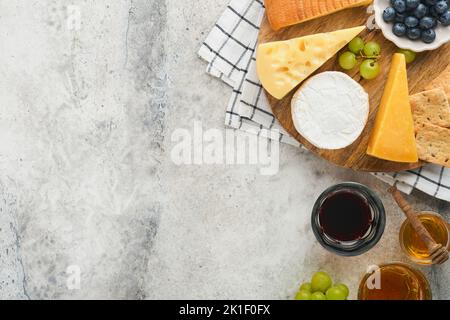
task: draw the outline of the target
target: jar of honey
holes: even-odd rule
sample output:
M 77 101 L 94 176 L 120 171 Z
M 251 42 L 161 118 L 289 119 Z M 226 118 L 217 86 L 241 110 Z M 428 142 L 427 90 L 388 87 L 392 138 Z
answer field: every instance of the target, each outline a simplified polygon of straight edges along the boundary
M 418 234 L 417 234 L 408 220 L 406 220 L 403 224 L 400 230 L 400 234 L 399 238 L 402 249 L 412 262 L 422 265 L 432 265 L 428 248 Z M 424 211 L 418 214 L 420 220 L 435 241 L 439 244 L 450 249 L 450 225 L 442 216 L 436 213 Z
M 422 272 L 402 263 L 391 263 L 379 266 L 375 266 L 368 272 L 365 275 L 361 281 L 358 294 L 358 300 L 432 300 L 432 295 L 430 285 L 426 278 Z

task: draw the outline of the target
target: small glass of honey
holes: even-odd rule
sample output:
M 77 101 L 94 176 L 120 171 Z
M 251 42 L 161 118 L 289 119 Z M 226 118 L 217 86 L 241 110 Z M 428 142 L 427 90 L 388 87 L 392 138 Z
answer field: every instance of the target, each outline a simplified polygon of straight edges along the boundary
M 373 269 L 365 275 L 361 281 L 358 294 L 358 300 L 432 300 L 432 295 L 429 283 L 422 272 L 402 263 L 391 263 L 382 265 Z
M 418 234 L 414 230 L 408 219 L 403 224 L 400 230 L 400 243 L 403 250 L 412 262 L 422 265 L 432 265 L 433 263 L 430 257 L 429 250 Z M 450 249 L 450 225 L 442 216 L 436 213 L 424 211 L 418 214 L 419 218 L 434 240 L 439 244 Z

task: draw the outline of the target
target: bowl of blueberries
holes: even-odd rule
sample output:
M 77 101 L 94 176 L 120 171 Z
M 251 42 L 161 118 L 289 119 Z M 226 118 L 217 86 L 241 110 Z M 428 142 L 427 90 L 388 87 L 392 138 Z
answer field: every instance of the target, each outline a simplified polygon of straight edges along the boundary
M 376 22 L 386 38 L 394 43 L 400 48 L 420 52 L 437 49 L 446 43 L 450 41 L 450 0 L 374 0 Z

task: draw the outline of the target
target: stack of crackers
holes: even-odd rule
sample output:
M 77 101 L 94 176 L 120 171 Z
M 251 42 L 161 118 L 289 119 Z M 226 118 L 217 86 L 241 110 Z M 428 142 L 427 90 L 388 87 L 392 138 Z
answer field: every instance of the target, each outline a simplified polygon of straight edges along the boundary
M 417 149 L 420 159 L 428 162 L 450 167 L 450 69 L 449 65 L 446 70 L 427 87 L 427 91 L 425 91 L 410 97 L 415 124 Z

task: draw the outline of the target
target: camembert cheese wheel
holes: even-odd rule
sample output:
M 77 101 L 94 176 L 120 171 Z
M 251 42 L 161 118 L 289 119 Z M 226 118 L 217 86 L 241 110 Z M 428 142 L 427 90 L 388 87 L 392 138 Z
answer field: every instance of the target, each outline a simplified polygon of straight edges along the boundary
M 368 120 L 369 110 L 369 96 L 362 86 L 347 75 L 341 72 L 324 72 L 313 77 L 304 83 L 294 96 L 291 104 L 293 121 L 296 129 L 300 134 L 304 138 L 317 148 L 331 150 L 335 150 L 344 148 L 356 141 L 363 131 Z

